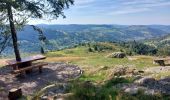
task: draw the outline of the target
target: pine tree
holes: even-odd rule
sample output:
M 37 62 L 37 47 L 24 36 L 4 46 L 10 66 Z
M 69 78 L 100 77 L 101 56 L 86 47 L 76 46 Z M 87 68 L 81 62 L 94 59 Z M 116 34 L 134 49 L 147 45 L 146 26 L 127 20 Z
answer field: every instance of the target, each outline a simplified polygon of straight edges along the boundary
M 20 52 L 19 53 L 17 34 L 15 24 L 24 22 L 28 22 L 26 20 L 31 17 L 32 18 L 51 18 L 55 19 L 59 17 L 60 15 L 64 17 L 62 18 L 65 18 L 65 16 L 63 12 L 63 10 L 69 8 L 69 6 L 73 4 L 74 2 L 74 0 L 0 0 L 0 13 L 1 17 L 0 19 L 0 23 L 4 23 L 4 25 L 7 21 L 9 22 L 11 34 L 13 42 L 14 51 L 16 58 L 17 61 L 21 61 Z M 19 21 L 16 20 L 19 19 Z

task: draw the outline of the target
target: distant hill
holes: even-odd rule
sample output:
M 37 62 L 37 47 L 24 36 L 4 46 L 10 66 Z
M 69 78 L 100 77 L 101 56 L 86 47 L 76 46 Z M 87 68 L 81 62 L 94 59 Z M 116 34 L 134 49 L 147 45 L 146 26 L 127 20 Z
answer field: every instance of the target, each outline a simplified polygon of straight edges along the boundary
M 68 38 L 74 41 L 75 39 L 76 40 L 79 42 L 84 40 L 85 41 L 115 41 L 119 40 L 123 41 L 132 40 L 136 40 L 152 38 L 163 36 L 168 34 L 169 32 L 170 34 L 170 26 L 160 26 L 154 25 L 156 26 L 150 25 L 152 26 L 136 25 L 129 26 L 121 25 L 36 25 L 40 27 L 41 27 L 48 39 L 62 39 L 67 37 Z M 22 40 L 27 40 L 32 41 L 37 40 L 36 34 L 37 34 L 32 28 L 31 26 L 25 26 L 23 30 L 19 32 L 19 38 Z M 74 40 L 72 39 L 74 37 Z
M 164 36 L 170 33 L 170 26 L 158 25 L 77 25 L 73 24 L 69 25 L 49 25 L 41 24 L 36 26 L 40 27 L 42 29 L 45 35 L 49 41 L 48 45 L 46 48 L 49 50 L 54 50 L 72 46 L 76 44 L 82 43 L 85 42 L 89 42 L 96 41 L 94 42 L 112 41 L 110 42 L 117 41 L 128 41 L 137 40 L 150 39 Z M 38 38 L 38 33 L 35 31 L 34 31 L 32 27 L 28 25 L 26 25 L 23 30 L 18 32 L 18 37 L 20 41 L 20 48 L 22 52 L 39 52 L 40 50 Z

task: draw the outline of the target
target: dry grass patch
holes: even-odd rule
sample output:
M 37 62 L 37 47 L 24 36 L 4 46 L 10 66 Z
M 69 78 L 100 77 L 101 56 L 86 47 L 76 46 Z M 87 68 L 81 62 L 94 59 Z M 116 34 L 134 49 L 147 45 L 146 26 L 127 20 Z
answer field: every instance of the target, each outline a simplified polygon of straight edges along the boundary
M 7 65 L 6 61 L 10 59 L 0 59 L 0 67 Z
M 85 57 L 46 57 L 48 58 L 44 61 L 51 62 L 69 62 L 81 60 L 85 59 Z
M 139 59 L 143 60 L 141 59 L 147 59 L 151 60 L 155 58 L 151 56 L 139 55 L 141 56 L 128 56 L 128 59 L 132 61 L 135 60 L 141 60 Z

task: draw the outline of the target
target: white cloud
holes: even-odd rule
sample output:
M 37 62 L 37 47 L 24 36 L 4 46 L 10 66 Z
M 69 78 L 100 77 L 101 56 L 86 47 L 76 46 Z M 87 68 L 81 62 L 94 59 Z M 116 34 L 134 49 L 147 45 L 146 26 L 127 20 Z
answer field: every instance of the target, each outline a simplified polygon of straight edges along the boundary
M 155 7 L 161 7 L 170 6 L 170 1 L 160 0 L 140 0 L 142 1 L 138 0 L 134 0 L 132 1 L 128 1 L 122 2 L 117 8 L 113 8 L 111 11 L 112 11 L 111 13 L 110 10 L 109 9 L 108 15 L 113 15 L 128 14 L 143 12 L 146 12 L 155 10 Z
M 170 2 L 163 2 L 161 3 L 150 4 L 146 4 L 142 6 L 145 7 L 151 7 L 149 8 L 154 7 L 167 6 L 170 6 Z
M 164 0 L 135 0 L 131 1 L 127 1 L 121 4 L 126 5 L 130 5 L 143 4 L 148 4 L 159 3 L 163 1 Z
M 110 15 L 115 15 L 126 14 L 137 13 L 141 12 L 150 11 L 152 9 L 146 8 L 142 8 L 138 9 L 132 8 L 128 8 L 130 9 L 123 9 L 116 11 L 114 11 L 110 13 L 107 14 Z
M 96 0 L 75 0 L 75 5 L 83 5 L 91 3 L 95 1 Z
M 144 20 L 142 21 L 147 20 L 149 24 L 149 16 L 153 16 L 156 15 L 157 19 L 153 20 L 152 24 L 155 20 L 156 23 L 158 18 L 163 17 L 157 22 L 161 22 L 162 19 L 163 20 L 165 24 L 166 20 L 168 24 L 168 20 L 167 17 L 165 22 L 163 19 L 165 19 L 163 18 L 169 16 L 169 13 L 165 13 L 169 11 L 166 10 L 170 8 L 170 0 L 75 0 L 75 2 L 74 6 L 70 7 L 70 9 L 64 11 L 67 17 L 66 19 L 58 18 L 57 20 L 53 21 L 48 21 L 42 20 L 38 22 L 41 23 L 50 23 L 48 24 L 55 23 L 98 23 L 108 23 L 113 22 L 113 20 L 118 23 L 119 22 L 124 23 L 127 19 L 127 23 L 134 22 L 130 20 L 132 20 L 136 18 L 136 20 L 142 19 Z M 31 23 L 37 22 L 38 21 L 31 21 Z M 137 14 L 142 14 L 142 16 L 141 16 Z M 154 18 L 150 17 L 150 20 Z M 153 13 L 151 14 L 147 15 L 149 14 L 147 13 Z M 143 17 L 144 18 L 139 18 L 139 17 Z M 119 18 L 123 17 L 122 18 L 122 19 Z M 139 22 L 142 23 L 142 22 L 143 21 Z
M 170 1 L 162 0 L 140 0 L 142 1 L 138 0 L 134 0 L 134 1 L 123 2 L 122 5 L 123 6 L 133 6 L 146 7 L 151 7 L 149 8 L 153 7 L 166 6 L 170 5 Z

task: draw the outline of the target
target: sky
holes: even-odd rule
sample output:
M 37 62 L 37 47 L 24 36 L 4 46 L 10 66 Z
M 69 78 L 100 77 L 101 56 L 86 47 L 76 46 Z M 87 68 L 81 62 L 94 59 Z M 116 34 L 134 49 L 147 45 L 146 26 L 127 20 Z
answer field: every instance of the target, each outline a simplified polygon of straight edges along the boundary
M 72 6 L 68 9 L 64 10 L 66 17 L 64 20 L 61 16 L 58 19 L 50 20 L 29 19 L 29 24 L 111 24 L 130 25 L 156 25 L 160 24 L 163 25 L 170 25 L 170 0 L 75 0 L 75 2 L 73 6 Z

